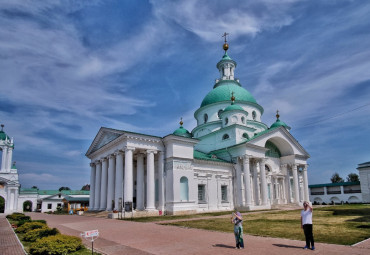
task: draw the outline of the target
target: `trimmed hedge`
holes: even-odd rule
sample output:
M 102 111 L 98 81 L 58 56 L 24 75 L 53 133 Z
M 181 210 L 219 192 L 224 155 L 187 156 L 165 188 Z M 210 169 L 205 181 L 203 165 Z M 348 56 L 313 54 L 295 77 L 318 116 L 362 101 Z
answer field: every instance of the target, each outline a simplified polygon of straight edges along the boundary
M 58 234 L 54 236 L 45 237 L 34 242 L 30 247 L 30 254 L 33 255 L 51 255 L 49 254 L 58 255 L 68 254 L 76 251 L 83 247 L 81 239 L 77 237 Z
M 31 230 L 35 229 L 44 228 L 42 227 L 47 227 L 47 225 L 41 222 L 27 222 L 22 225 L 23 226 L 18 227 L 15 231 L 17 233 L 25 233 Z
M 6 218 L 11 220 L 18 221 L 29 221 L 31 220 L 30 216 L 27 216 L 22 213 L 12 213 L 11 215 L 7 215 Z
M 55 228 L 52 229 L 48 227 L 41 227 L 43 228 L 39 228 L 28 231 L 23 237 L 23 240 L 26 241 L 30 242 L 34 242 L 38 239 L 40 239 L 44 237 L 53 236 L 59 234 L 59 231 Z

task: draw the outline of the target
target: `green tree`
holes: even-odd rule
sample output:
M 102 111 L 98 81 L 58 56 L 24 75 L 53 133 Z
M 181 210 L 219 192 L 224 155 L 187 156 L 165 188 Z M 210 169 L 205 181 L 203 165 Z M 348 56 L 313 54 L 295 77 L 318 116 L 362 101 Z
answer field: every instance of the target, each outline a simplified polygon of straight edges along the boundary
M 30 188 L 34 189 L 38 189 L 38 187 L 37 186 L 33 186 Z
M 88 191 L 90 190 L 90 186 L 91 185 L 88 184 L 84 185 L 81 189 L 81 190 Z
M 331 180 L 332 183 L 339 183 L 344 182 L 343 177 L 342 179 L 336 171 L 332 176 L 330 180 Z
M 347 178 L 347 182 L 358 182 L 359 180 L 359 176 L 355 173 L 352 173 L 348 174 Z
M 72 190 L 68 187 L 61 187 L 60 186 L 59 191 L 66 190 Z

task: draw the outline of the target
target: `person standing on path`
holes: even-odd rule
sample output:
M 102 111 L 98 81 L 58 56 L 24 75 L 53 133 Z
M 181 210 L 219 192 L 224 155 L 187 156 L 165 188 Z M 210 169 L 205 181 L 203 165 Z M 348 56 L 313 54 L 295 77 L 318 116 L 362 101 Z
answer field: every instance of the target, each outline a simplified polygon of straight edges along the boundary
M 312 213 L 313 209 L 312 206 L 310 206 L 309 202 L 305 201 L 304 200 L 303 205 L 304 209 L 301 212 L 301 228 L 303 229 L 306 241 L 306 247 L 305 245 L 304 249 L 309 249 L 311 243 L 311 249 L 315 251 L 313 234 L 312 215 Z
M 243 232 L 243 227 L 242 225 L 243 221 L 240 212 L 235 212 L 237 213 L 232 213 L 231 219 L 231 223 L 235 224 L 234 225 L 234 233 L 236 244 L 236 248 L 234 249 L 244 249 Z

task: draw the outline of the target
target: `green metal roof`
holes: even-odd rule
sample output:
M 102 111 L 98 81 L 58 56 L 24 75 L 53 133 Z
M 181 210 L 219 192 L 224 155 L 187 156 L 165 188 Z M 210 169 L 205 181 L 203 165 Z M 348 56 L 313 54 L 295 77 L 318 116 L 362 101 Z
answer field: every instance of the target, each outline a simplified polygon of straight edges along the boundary
M 218 86 L 208 93 L 201 103 L 201 107 L 215 103 L 222 102 L 230 102 L 231 100 L 232 92 L 234 92 L 235 100 L 236 102 L 245 103 L 252 103 L 257 104 L 255 98 L 251 95 L 252 94 L 242 87 L 241 87 L 239 83 L 233 80 L 224 80 L 217 83 Z
M 64 195 L 89 195 L 90 193 L 90 191 L 80 190 L 61 190 L 63 191 L 55 190 L 38 190 L 38 194 L 41 195 L 55 195 L 60 193 Z
M 89 201 L 89 197 L 73 197 L 67 196 L 64 198 L 66 201 L 73 202 L 79 201 L 84 202 Z
M 191 133 L 186 129 L 181 126 L 172 133 L 175 135 L 185 137 L 190 138 L 192 137 Z
M 20 194 L 25 193 L 29 193 L 27 194 L 32 193 L 36 194 L 38 193 L 38 189 L 28 188 L 21 188 L 20 190 Z
M 10 140 L 9 136 L 7 135 L 6 134 L 2 129 L 0 132 L 0 140 Z
M 231 104 L 231 105 L 225 108 L 224 112 L 236 110 L 244 111 L 244 109 L 240 106 L 236 104 Z
M 366 162 L 364 163 L 358 164 L 358 165 L 357 169 L 368 168 L 370 167 L 370 162 Z
M 226 160 L 219 159 L 213 154 L 208 154 L 195 150 L 194 149 L 194 154 L 193 154 L 195 159 L 204 160 L 220 162 L 231 163 L 228 161 L 224 161 Z
M 342 186 L 343 186 L 360 185 L 360 181 L 356 182 L 346 182 L 334 183 L 318 184 L 309 185 L 309 188 L 314 188 L 325 187 Z

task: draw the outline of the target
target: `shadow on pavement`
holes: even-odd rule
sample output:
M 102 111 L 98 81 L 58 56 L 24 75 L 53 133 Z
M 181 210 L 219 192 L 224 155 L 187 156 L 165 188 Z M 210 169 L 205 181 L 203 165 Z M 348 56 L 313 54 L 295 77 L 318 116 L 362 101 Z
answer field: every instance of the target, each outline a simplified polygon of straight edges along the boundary
M 226 248 L 235 249 L 235 246 L 226 245 L 222 244 L 216 244 L 214 245 L 213 246 L 213 247 L 217 247 Z
M 304 248 L 300 246 L 296 246 L 281 244 L 272 244 L 275 246 L 285 248 L 293 248 L 302 249 Z

